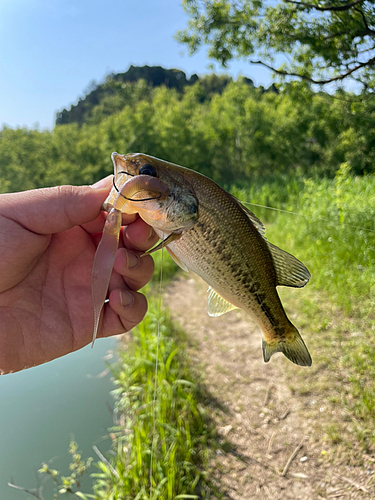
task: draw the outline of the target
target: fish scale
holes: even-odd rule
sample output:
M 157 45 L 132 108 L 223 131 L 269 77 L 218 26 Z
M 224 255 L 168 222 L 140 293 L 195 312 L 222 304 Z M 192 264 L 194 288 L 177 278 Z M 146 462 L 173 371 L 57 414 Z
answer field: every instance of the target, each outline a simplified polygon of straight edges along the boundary
M 214 204 L 203 202 L 199 203 L 199 218 L 194 227 L 184 233 L 181 238 L 168 245 L 179 260 L 184 261 L 187 267 L 204 279 L 218 294 L 251 315 L 263 329 L 271 334 L 277 327 L 279 335 L 283 333 L 282 328 L 284 322 L 288 327 L 290 323 L 286 316 L 275 287 L 276 277 L 271 256 L 267 248 L 266 242 L 258 237 L 257 231 L 235 201 L 223 196 L 221 188 L 215 185 L 218 189 L 214 193 L 211 187 L 210 198 L 217 198 Z M 204 185 L 197 188 L 192 182 L 196 194 L 199 200 L 201 189 L 205 193 Z M 228 226 L 228 220 L 232 220 L 232 224 Z
M 108 211 L 122 193 L 129 192 L 132 179 L 137 178 L 138 193 L 132 197 L 127 197 L 123 207 L 123 212 L 136 213 L 152 227 L 162 240 L 151 252 L 165 246 L 174 260 L 185 270 L 192 270 L 209 284 L 208 313 L 212 316 L 218 316 L 235 308 L 242 308 L 256 321 L 263 333 L 262 348 L 266 363 L 275 352 L 282 352 L 291 361 L 302 366 L 311 366 L 311 357 L 297 329 L 287 318 L 276 289 L 278 285 L 302 287 L 309 281 L 310 275 L 307 269 L 298 259 L 267 241 L 264 235 L 265 230 L 261 221 L 232 196 L 210 179 L 195 171 L 140 153 L 124 155 L 113 153 L 112 158 L 115 170 L 115 185 L 103 207 Z M 106 223 L 104 237 L 109 238 L 110 227 Z M 159 183 L 160 189 L 150 190 L 150 185 L 156 187 Z M 153 185 L 150 180 L 150 175 L 155 181 Z M 96 267 L 101 268 L 99 259 Z M 96 276 L 101 269 L 95 269 Z M 141 182 L 143 173 L 145 181 Z

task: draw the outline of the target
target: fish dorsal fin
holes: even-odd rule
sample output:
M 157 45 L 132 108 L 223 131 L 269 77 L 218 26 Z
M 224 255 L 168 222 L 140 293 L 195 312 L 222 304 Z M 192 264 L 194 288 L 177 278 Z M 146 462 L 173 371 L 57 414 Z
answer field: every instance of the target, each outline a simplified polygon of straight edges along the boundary
M 263 224 L 252 212 L 242 205 L 240 201 L 235 198 L 254 226 L 265 240 L 271 253 L 275 268 L 277 277 L 277 285 L 296 287 L 302 287 L 306 285 L 311 276 L 306 267 L 297 259 L 292 255 L 267 241 L 265 234 L 265 228 Z
M 269 242 L 266 242 L 271 253 L 275 268 L 277 277 L 277 281 L 276 285 L 280 285 L 300 288 L 306 285 L 311 276 L 305 265 L 292 255 Z
M 233 197 L 250 220 L 251 222 L 262 236 L 265 240 L 266 239 L 265 234 L 265 228 L 262 222 L 247 208 L 241 203 L 241 201 L 234 197 Z
M 265 234 L 265 228 L 263 224 L 251 211 L 241 204 L 241 202 L 235 198 L 254 226 L 265 240 L 271 253 L 275 268 L 277 277 L 277 285 L 296 287 L 302 287 L 306 285 L 311 276 L 306 267 L 297 259 L 292 255 L 267 241 Z
M 265 228 L 263 224 L 252 212 L 242 205 L 241 206 L 245 213 L 261 235 L 262 235 L 263 238 L 266 239 L 265 234 Z
M 208 289 L 209 296 L 208 294 L 207 314 L 212 317 L 217 317 L 230 311 L 237 308 L 237 307 L 227 301 L 223 298 L 216 292 L 210 287 Z
M 175 263 L 183 270 L 187 272 L 189 272 L 189 270 L 185 264 L 179 259 L 169 247 L 166 247 L 169 254 Z

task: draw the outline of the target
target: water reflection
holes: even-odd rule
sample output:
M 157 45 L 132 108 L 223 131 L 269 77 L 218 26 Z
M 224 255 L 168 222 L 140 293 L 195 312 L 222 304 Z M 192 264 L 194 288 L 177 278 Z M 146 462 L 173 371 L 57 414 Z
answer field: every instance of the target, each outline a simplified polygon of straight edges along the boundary
M 67 475 L 69 459 L 68 449 L 71 437 L 75 437 L 84 458 L 95 455 L 91 446 L 95 444 L 103 452 L 109 449 L 108 429 L 112 424 L 112 418 L 109 406 L 114 406 L 109 393 L 113 387 L 103 359 L 109 353 L 116 349 L 117 340 L 113 338 L 97 340 L 93 349 L 89 346 L 79 351 L 41 366 L 21 372 L 0 377 L 0 497 L 9 500 L 26 500 L 31 496 L 23 492 L 12 489 L 6 484 L 11 480 L 18 485 L 31 489 L 37 487 L 37 471 L 43 462 L 48 462 L 51 467 L 61 470 L 63 475 Z M 43 497 L 52 498 L 52 485 L 45 487 Z M 88 492 L 91 480 L 87 478 L 83 484 L 83 491 Z

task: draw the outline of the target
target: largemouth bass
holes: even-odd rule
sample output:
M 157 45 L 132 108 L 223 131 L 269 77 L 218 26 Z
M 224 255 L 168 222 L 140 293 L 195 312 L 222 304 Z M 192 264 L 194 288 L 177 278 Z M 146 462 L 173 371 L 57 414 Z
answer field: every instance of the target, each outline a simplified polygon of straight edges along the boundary
M 260 220 L 236 199 L 207 177 L 195 171 L 143 154 L 120 155 L 113 152 L 112 157 L 115 171 L 114 186 L 103 207 L 109 214 L 95 260 L 93 272 L 93 296 L 95 312 L 95 338 L 99 323 L 100 311 L 105 300 L 117 245 L 121 222 L 121 212 L 136 213 L 155 230 L 161 241 L 152 251 L 166 247 L 173 260 L 185 271 L 191 270 L 200 276 L 209 286 L 207 313 L 211 316 L 218 316 L 236 308 L 244 309 L 257 323 L 263 333 L 262 345 L 264 361 L 268 362 L 274 353 L 281 352 L 293 363 L 303 366 L 311 366 L 311 357 L 298 331 L 287 317 L 277 292 L 276 286 L 304 287 L 311 275 L 304 265 L 293 256 L 267 241 L 264 227 Z

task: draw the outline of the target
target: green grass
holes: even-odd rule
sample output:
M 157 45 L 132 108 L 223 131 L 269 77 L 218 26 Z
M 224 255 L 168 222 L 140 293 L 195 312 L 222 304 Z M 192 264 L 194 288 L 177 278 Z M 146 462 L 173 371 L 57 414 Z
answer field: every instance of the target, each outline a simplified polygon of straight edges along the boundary
M 289 185 L 285 177 L 279 182 L 265 184 L 258 188 L 254 187 L 249 190 L 237 190 L 234 194 L 241 200 L 250 201 L 298 213 L 299 215 L 269 211 L 249 206 L 263 221 L 267 222 L 267 236 L 269 240 L 295 255 L 306 264 L 313 276 L 309 285 L 320 290 L 327 291 L 335 302 L 345 309 L 347 313 L 370 314 L 374 317 L 375 291 L 373 276 L 375 268 L 375 177 L 350 177 L 343 168 L 337 175 L 335 180 L 317 179 L 293 180 Z
M 110 430 L 113 441 L 112 451 L 107 456 L 93 464 L 98 471 L 90 475 L 94 478 L 92 493 L 87 494 L 80 491 L 78 478 L 83 474 L 87 474 L 92 458 L 85 463 L 78 454 L 76 443 L 72 443 L 72 476 L 62 477 L 59 472 L 44 465 L 39 473 L 49 475 L 56 484 L 56 497 L 68 492 L 82 499 L 130 500 L 169 500 L 222 498 L 220 494 L 210 479 L 208 471 L 210 458 L 218 444 L 214 427 L 205 409 L 206 394 L 197 382 L 197 374 L 193 373 L 185 351 L 186 340 L 182 331 L 171 319 L 168 311 L 161 307 L 159 293 L 160 270 L 162 266 L 163 286 L 175 275 L 177 267 L 165 253 L 158 252 L 154 257 L 157 270 L 151 283 L 143 291 L 147 295 L 149 307 L 146 317 L 131 333 L 131 340 L 123 343 L 119 352 L 119 360 L 111 366 L 115 387 L 112 393 L 115 399 L 115 426 Z
M 148 299 L 150 293 L 159 296 L 160 280 L 160 276 L 162 279 L 162 287 L 164 288 L 171 280 L 176 274 L 179 268 L 169 256 L 165 249 L 162 251 L 158 251 L 152 254 L 153 259 L 155 264 L 155 271 L 150 283 L 152 287 L 145 288 Z M 160 274 L 160 270 L 162 267 L 162 277 Z
M 102 461 L 98 462 L 99 472 L 95 474 L 94 499 L 159 499 L 167 500 L 189 498 L 211 498 L 211 488 L 205 472 L 208 465 L 212 432 L 208 418 L 200 402 L 199 390 L 189 369 L 181 341 L 181 335 L 165 310 L 159 311 L 156 297 L 151 299 L 150 310 L 144 321 L 133 331 L 133 340 L 126 348 L 122 349 L 117 367 L 113 367 L 116 388 L 113 392 L 117 402 L 118 423 L 112 431 L 116 435 L 114 455 L 109 464 Z M 158 367 L 156 376 L 156 359 L 158 359 Z M 159 327 L 159 346 L 157 340 Z
M 347 436 L 346 444 L 350 453 L 375 450 L 375 307 L 375 176 L 351 177 L 344 165 L 333 180 L 323 179 L 294 179 L 289 183 L 286 177 L 246 190 L 237 190 L 233 192 L 239 199 L 299 213 L 299 215 L 277 212 L 246 205 L 266 223 L 268 240 L 289 252 L 306 264 L 312 275 L 310 282 L 304 290 L 280 289 L 288 314 L 298 314 L 298 326 L 310 349 L 314 363 L 303 382 L 296 380 L 289 367 L 291 386 L 301 394 L 317 393 L 328 399 L 336 417 L 330 417 L 324 430 L 327 439 L 334 445 L 339 443 L 338 435 Z M 349 416 L 351 435 L 345 434 L 345 416 Z

